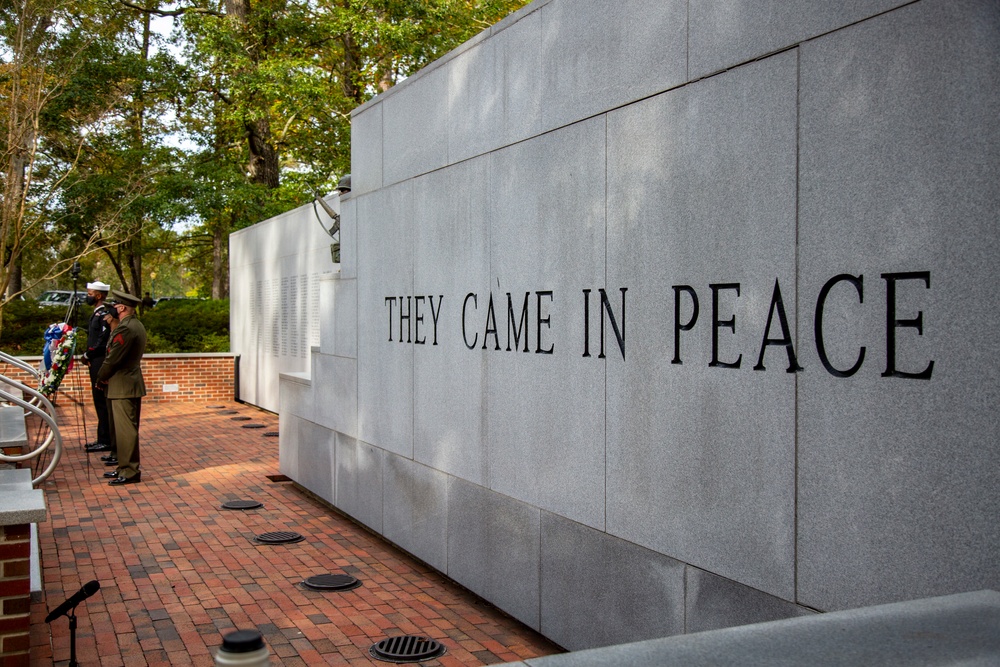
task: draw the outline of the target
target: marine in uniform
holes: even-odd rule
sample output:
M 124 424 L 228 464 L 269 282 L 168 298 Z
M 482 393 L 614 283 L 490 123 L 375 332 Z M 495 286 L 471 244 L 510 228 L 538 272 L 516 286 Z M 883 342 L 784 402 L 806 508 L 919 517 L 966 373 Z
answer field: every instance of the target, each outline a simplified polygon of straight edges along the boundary
M 139 429 L 142 397 L 147 394 L 141 369 L 141 361 L 146 345 L 146 330 L 134 313 L 140 304 L 140 298 L 113 289 L 111 303 L 118 312 L 119 324 L 111 333 L 107 354 L 98 373 L 98 382 L 106 385 L 106 395 L 109 407 L 111 437 L 118 461 L 116 471 L 104 474 L 111 479 L 109 485 L 121 485 L 141 482 L 139 439 Z

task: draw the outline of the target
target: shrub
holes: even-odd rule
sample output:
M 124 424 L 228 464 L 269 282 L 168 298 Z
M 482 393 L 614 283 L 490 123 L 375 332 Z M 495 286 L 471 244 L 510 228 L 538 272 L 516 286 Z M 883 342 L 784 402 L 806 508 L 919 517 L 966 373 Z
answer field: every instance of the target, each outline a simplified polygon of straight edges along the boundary
M 178 299 L 162 301 L 142 315 L 141 319 L 147 330 L 147 353 L 184 352 L 229 352 L 229 299 L 221 300 Z
M 229 300 L 180 299 L 164 301 L 139 317 L 147 330 L 147 353 L 229 352 Z M 3 329 L 0 335 L 0 350 L 16 356 L 42 355 L 44 346 L 44 332 L 51 324 L 64 321 L 66 308 L 40 308 L 35 300 L 6 302 L 3 308 Z M 82 304 L 77 319 L 76 325 L 85 328 L 93 308 Z M 81 353 L 86 340 L 85 333 L 78 341 L 77 354 Z
M 40 307 L 36 300 L 14 300 L 4 304 L 2 312 L 3 327 L 0 333 L 0 350 L 14 356 L 27 356 L 42 355 L 44 347 L 44 332 L 52 324 L 64 321 L 68 310 L 64 307 Z M 78 317 L 78 322 L 85 321 L 91 309 L 83 304 L 81 313 Z M 85 344 L 85 338 L 77 344 Z

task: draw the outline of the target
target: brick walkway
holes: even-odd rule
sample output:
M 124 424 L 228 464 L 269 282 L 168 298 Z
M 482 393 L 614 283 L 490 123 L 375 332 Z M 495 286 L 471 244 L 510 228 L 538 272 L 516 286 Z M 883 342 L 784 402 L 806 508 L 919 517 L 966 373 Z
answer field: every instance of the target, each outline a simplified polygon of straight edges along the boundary
M 141 431 L 143 483 L 110 488 L 100 476 L 106 469 L 95 455 L 82 452 L 81 413 L 69 395 L 60 398 L 60 419 L 66 443 L 65 457 L 44 487 L 49 519 L 38 527 L 42 554 L 44 600 L 32 605 L 31 665 L 66 665 L 71 655 L 67 617 L 45 624 L 46 613 L 94 578 L 100 582 L 101 590 L 77 607 L 76 650 L 80 666 L 211 665 L 223 635 L 231 630 L 257 628 L 263 633 L 275 665 L 387 665 L 369 657 L 371 644 L 394 635 L 423 635 L 441 641 L 448 653 L 426 665 L 480 665 L 514 661 L 559 651 L 553 644 L 412 558 L 390 546 L 278 476 L 278 438 L 265 435 L 278 430 L 277 416 L 243 404 L 143 404 Z M 301 588 L 303 579 L 325 573 L 345 573 L 362 580 L 363 586 L 347 592 L 318 592 Z M 286 530 L 304 535 L 302 543 L 266 546 L 253 543 L 256 534 Z M 238 498 L 263 502 L 261 510 L 221 510 L 221 504 Z M 85 414 L 91 434 L 95 423 L 91 405 Z

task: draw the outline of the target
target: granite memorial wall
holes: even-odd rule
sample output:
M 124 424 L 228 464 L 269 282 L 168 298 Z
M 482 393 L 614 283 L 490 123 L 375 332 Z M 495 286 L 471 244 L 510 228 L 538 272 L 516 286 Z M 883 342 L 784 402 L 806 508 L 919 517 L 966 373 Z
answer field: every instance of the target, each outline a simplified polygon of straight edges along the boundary
M 281 376 L 280 470 L 354 518 L 570 650 L 808 614 L 1000 586 L 1000 293 L 996 280 L 1000 243 L 1000 5 L 994 0 L 860 0 L 856 2 L 688 0 L 538 0 L 354 112 L 352 124 L 352 192 L 342 198 L 342 265 L 319 282 L 320 340 L 307 372 Z
M 336 269 L 330 247 L 333 240 L 323 230 L 333 223 L 323 210 L 310 204 L 230 234 L 230 327 L 231 351 L 239 355 L 238 394 L 242 400 L 274 412 L 279 412 L 279 373 L 309 372 L 310 350 L 319 344 L 320 278 Z M 332 208 L 340 205 L 335 196 L 329 202 Z

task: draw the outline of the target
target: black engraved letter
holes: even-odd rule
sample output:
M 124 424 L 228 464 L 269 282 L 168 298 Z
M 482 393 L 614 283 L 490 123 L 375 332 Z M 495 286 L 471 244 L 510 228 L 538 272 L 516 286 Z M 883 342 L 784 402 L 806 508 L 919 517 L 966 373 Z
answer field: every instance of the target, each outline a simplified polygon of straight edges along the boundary
M 432 314 L 432 318 L 434 329 L 433 345 L 438 345 L 437 339 L 437 335 L 438 317 L 439 319 L 441 305 L 443 301 L 443 295 L 439 296 L 438 308 L 435 312 L 433 301 L 433 295 L 427 297 L 428 299 Z M 463 323 L 463 330 L 464 328 L 464 321 Z
M 911 319 L 896 319 L 896 280 L 922 280 L 926 288 L 930 289 L 930 272 L 905 272 L 903 273 L 887 273 L 880 276 L 886 281 L 887 293 L 887 320 L 886 324 L 887 350 L 887 364 L 886 371 L 882 373 L 882 377 L 895 377 L 919 379 L 930 379 L 935 361 L 930 361 L 927 367 L 919 373 L 912 373 L 896 370 L 896 328 L 911 327 L 917 329 L 918 335 L 923 335 L 922 311 L 918 311 L 917 316 Z
M 536 353 L 545 354 L 552 354 L 554 350 L 554 343 L 546 350 L 542 349 L 541 329 L 543 323 L 551 330 L 551 316 L 542 317 L 542 305 L 541 301 L 543 296 L 548 298 L 550 302 L 553 300 L 553 291 L 536 291 L 537 313 L 537 324 Z
M 796 358 L 781 294 L 778 280 L 776 278 L 772 295 L 772 299 L 758 361 L 753 370 L 761 371 L 766 370 L 763 361 L 766 348 L 771 345 L 785 346 L 790 366 L 785 371 L 790 373 L 803 370 L 797 363 Z M 782 335 L 780 339 L 772 339 L 768 337 L 775 312 L 777 312 Z
M 478 298 L 476 293 L 468 293 L 463 301 L 462 318 L 462 326 L 463 340 L 469 350 L 474 349 L 478 341 L 478 332 L 475 333 L 475 337 L 471 345 L 467 339 L 466 314 L 467 305 L 470 297 L 473 301 L 475 311 L 479 305 L 477 304 Z
M 414 344 L 425 344 L 426 339 L 420 339 L 419 328 L 420 325 L 423 321 L 424 317 L 420 311 L 420 307 L 426 296 L 414 296 Z
M 508 307 L 508 329 L 507 333 L 508 340 L 507 351 L 511 351 L 511 334 L 513 333 L 514 344 L 513 348 L 515 352 L 518 347 L 521 333 L 524 332 L 524 347 L 523 352 L 529 352 L 528 345 L 528 329 L 527 327 L 530 292 L 526 292 L 523 303 L 519 327 L 515 327 L 515 318 L 513 309 L 511 293 L 507 293 Z
M 491 293 L 489 298 L 486 322 L 486 327 L 484 333 L 484 343 L 482 347 L 483 350 L 487 349 L 487 339 L 490 334 L 494 335 L 495 343 L 495 350 L 499 351 L 501 348 L 499 344 L 492 293 Z
M 393 310 L 393 306 L 396 301 L 396 297 L 385 297 L 385 301 L 389 306 L 389 336 L 388 340 L 391 342 L 393 340 L 392 336 Z
M 860 368 L 865 358 L 866 349 L 863 345 L 860 349 L 858 357 L 855 363 L 850 369 L 843 371 L 836 369 L 829 360 L 825 347 L 822 321 L 825 302 L 830 291 L 839 282 L 847 282 L 854 286 L 859 296 L 859 302 L 863 304 L 863 274 L 856 277 L 847 274 L 840 274 L 830 279 L 822 288 L 818 297 L 814 319 L 814 327 L 817 352 L 824 367 L 832 376 L 844 378 L 853 376 Z
M 735 368 L 739 368 L 741 364 L 742 356 L 741 353 L 735 363 L 730 363 L 722 362 L 718 360 L 718 336 L 719 328 L 724 326 L 730 328 L 735 335 L 735 315 L 730 319 L 725 321 L 719 320 L 719 290 L 734 290 L 738 298 L 740 294 L 740 283 L 727 283 L 725 284 L 710 284 L 709 286 L 712 291 L 713 317 L 712 338 L 712 358 L 709 364 L 710 367 Z
M 674 306 L 674 356 L 671 362 L 673 364 L 683 364 L 680 355 L 680 332 L 692 330 L 698 318 L 699 312 L 699 302 L 695 291 L 692 287 L 685 285 L 675 285 L 671 287 L 675 291 Z M 686 292 L 690 295 L 692 302 L 692 314 L 688 322 L 684 324 L 681 323 L 681 292 Z
M 601 345 L 599 358 L 605 358 L 605 320 L 604 313 L 609 318 L 624 361 L 625 357 L 624 342 L 625 318 L 625 294 L 628 288 L 620 288 L 622 298 L 621 327 L 620 331 L 604 289 L 599 289 L 603 309 L 601 319 Z
M 399 298 L 400 311 L 399 320 L 399 342 L 403 343 L 402 335 L 403 325 L 403 321 L 406 320 L 407 330 L 407 343 L 412 343 L 411 318 L 411 314 L 412 310 L 411 305 L 412 296 L 406 296 L 406 313 L 404 316 L 403 305 L 403 298 L 401 295 Z

